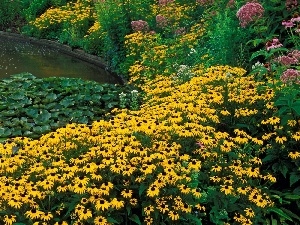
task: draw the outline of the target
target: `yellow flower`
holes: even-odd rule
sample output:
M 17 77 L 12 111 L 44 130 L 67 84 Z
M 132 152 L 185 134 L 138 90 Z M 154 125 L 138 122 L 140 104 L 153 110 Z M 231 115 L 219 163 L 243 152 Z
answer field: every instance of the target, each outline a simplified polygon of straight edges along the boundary
M 155 184 L 151 184 L 148 189 L 147 192 L 147 196 L 152 197 L 158 196 L 160 191 L 159 186 L 158 188 Z
M 231 185 L 221 185 L 221 190 L 220 188 L 221 192 L 224 192 L 226 194 L 224 195 L 232 194 L 233 188 Z
M 131 190 L 126 189 L 122 191 L 121 194 L 124 198 L 131 198 L 132 196 L 133 191 Z
M 283 144 L 286 140 L 287 142 L 287 138 L 284 136 L 277 136 L 275 139 L 276 143 L 278 143 Z
M 300 158 L 300 152 L 294 151 L 295 152 L 291 152 L 287 155 L 291 158 L 294 159 Z
M 77 214 L 79 215 L 78 216 L 80 220 L 87 220 L 87 219 L 92 217 L 92 211 L 90 209 L 86 209 L 86 208 Z
M 109 224 L 106 218 L 102 216 L 98 216 L 94 218 L 94 224 L 97 225 L 108 225 Z
M 150 206 L 145 207 L 144 210 L 144 212 L 148 217 L 151 213 L 152 212 L 154 211 L 154 207 L 150 205 Z
M 107 210 L 110 206 L 110 204 L 107 200 L 103 199 L 99 199 L 101 200 L 97 200 L 95 206 L 96 209 L 99 210 L 103 210 L 101 211 Z
M 52 219 L 53 218 L 53 214 L 52 216 L 51 212 L 46 212 L 41 215 L 41 220 L 46 221 L 48 221 Z
M 41 217 L 43 213 L 43 212 L 38 210 L 34 208 L 30 210 L 25 212 L 25 216 L 28 218 L 33 219 L 31 220 L 37 219 L 41 219 Z
M 211 171 L 216 172 L 220 172 L 222 169 L 222 167 L 218 165 L 216 165 L 212 167 Z
M 246 216 L 251 217 L 251 218 L 255 216 L 255 215 L 254 211 L 250 208 L 246 208 L 244 211 L 246 214 Z
M 5 225 L 11 225 L 16 222 L 16 216 L 14 215 L 5 215 L 4 218 L 3 222 L 5 222 Z
M 169 211 L 168 215 L 171 220 L 174 221 L 178 220 L 180 217 L 178 213 L 173 211 Z

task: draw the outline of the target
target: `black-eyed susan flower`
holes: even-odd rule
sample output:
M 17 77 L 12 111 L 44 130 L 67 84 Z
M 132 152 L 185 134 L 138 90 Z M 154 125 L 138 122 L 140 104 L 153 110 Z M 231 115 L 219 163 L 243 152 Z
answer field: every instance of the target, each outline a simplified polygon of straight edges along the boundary
M 6 225 L 11 225 L 16 222 L 16 215 L 5 215 L 3 221 L 5 224 Z
M 94 224 L 97 225 L 108 225 L 108 222 L 106 218 L 102 216 L 98 216 L 94 218 Z
M 220 172 L 222 169 L 222 167 L 218 165 L 214 165 L 211 169 L 211 171 L 216 172 Z
M 147 196 L 152 197 L 158 196 L 160 191 L 159 187 L 154 184 L 151 184 L 147 190 Z
M 169 211 L 168 214 L 169 218 L 173 221 L 175 221 L 179 219 L 180 218 L 180 214 L 179 216 L 178 212 L 173 211 Z
M 43 214 L 43 212 L 38 210 L 34 208 L 33 209 L 26 211 L 24 215 L 28 218 L 33 219 L 31 220 L 37 219 L 41 219 L 41 217 Z
M 121 196 L 123 196 L 125 198 L 131 198 L 133 193 L 133 191 L 131 190 L 126 189 L 121 192 Z
M 52 213 L 50 212 L 43 212 L 41 216 L 40 215 L 40 219 L 44 221 L 48 221 L 52 219 L 53 217 Z
M 280 144 L 282 144 L 287 141 L 287 138 L 284 136 L 277 136 L 275 139 L 276 142 Z
M 110 206 L 110 202 L 109 202 L 106 200 L 102 198 L 98 200 L 97 200 L 95 204 L 95 208 L 98 210 L 102 210 L 101 211 L 107 210 Z
M 138 205 L 138 199 L 134 198 L 132 198 L 132 200 L 131 198 L 129 202 L 130 204 L 131 205 L 134 207 Z
M 289 157 L 295 160 L 295 159 L 300 158 L 300 152 L 294 151 L 292 153 L 291 151 L 288 155 Z
M 144 207 L 143 211 L 144 210 L 145 215 L 149 216 L 154 210 L 154 207 L 152 205 L 148 205 L 150 206 Z
M 251 187 L 238 187 L 237 190 L 238 193 L 241 194 L 245 195 L 249 192 L 250 188 Z
M 225 193 L 225 195 L 232 194 L 234 189 L 233 186 L 229 185 L 221 185 L 221 190 L 220 188 L 221 192 Z
M 192 190 L 193 195 L 195 198 L 199 198 L 203 195 L 201 195 L 201 190 L 199 188 L 195 188 L 193 189 Z
M 82 222 L 82 220 L 87 220 L 87 219 L 92 217 L 92 211 L 90 209 L 86 209 L 86 208 L 77 214 L 79 218 Z
M 123 208 L 125 204 L 123 200 L 118 200 L 117 198 L 113 198 L 110 202 L 111 203 L 109 203 L 112 208 L 119 209 Z M 132 201 L 134 201 L 134 199 L 130 199 L 130 203 Z
M 253 167 L 249 167 L 247 170 L 247 171 L 246 175 L 250 177 L 258 177 L 260 173 L 259 170 L 259 168 L 258 167 L 254 168 Z
M 54 225 L 68 225 L 68 222 L 64 221 L 59 221 L 61 222 L 55 222 Z
M 149 216 L 147 216 L 144 218 L 144 222 L 147 224 L 145 225 L 152 225 L 153 223 L 153 218 Z
M 252 208 L 247 208 L 243 211 L 246 213 L 246 216 L 251 218 L 255 216 L 255 213 Z

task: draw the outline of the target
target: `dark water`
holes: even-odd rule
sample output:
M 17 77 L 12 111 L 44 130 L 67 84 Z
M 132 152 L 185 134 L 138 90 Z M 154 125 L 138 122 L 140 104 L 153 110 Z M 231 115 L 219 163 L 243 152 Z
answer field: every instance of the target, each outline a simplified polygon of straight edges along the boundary
M 39 78 L 50 77 L 60 77 L 79 78 L 96 81 L 100 83 L 119 83 L 119 80 L 103 69 L 94 65 L 62 53 L 56 49 L 52 49 L 46 46 L 39 45 L 35 45 L 29 42 L 0 37 L 0 79 L 10 77 L 10 75 L 24 72 L 28 72 Z

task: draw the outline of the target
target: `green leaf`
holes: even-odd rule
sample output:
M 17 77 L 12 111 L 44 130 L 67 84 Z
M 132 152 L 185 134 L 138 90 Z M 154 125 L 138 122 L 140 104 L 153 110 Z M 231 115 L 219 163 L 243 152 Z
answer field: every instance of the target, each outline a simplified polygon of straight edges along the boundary
M 139 225 L 141 225 L 142 224 L 139 218 L 136 214 L 134 214 L 128 218 L 130 219 L 130 220 L 138 224 Z
M 280 209 L 278 208 L 271 208 L 268 210 L 277 214 L 282 218 L 284 218 L 290 221 L 293 221 L 291 217 L 290 217 Z
M 107 220 L 109 223 L 114 223 L 118 224 L 119 222 L 113 218 L 112 217 L 108 217 Z
M 262 159 L 262 162 L 267 163 L 265 162 L 270 162 L 274 161 L 277 157 L 276 155 L 270 154 L 268 155 Z
M 293 218 L 294 218 L 300 221 L 300 217 L 289 210 L 285 208 L 281 208 L 284 212 Z
M 147 189 L 147 186 L 143 183 L 142 183 L 139 188 L 139 196 L 142 196 L 143 192 Z
M 295 112 L 297 115 L 298 116 L 300 116 L 300 106 L 298 105 L 293 105 L 292 108 Z
M 275 220 L 272 216 L 271 221 L 271 225 L 277 225 L 278 224 L 276 218 Z
M 9 137 L 11 134 L 11 130 L 7 128 L 4 128 L 0 127 L 0 137 L 3 137 L 1 138 L 5 137 Z
M 66 108 L 75 104 L 76 103 L 72 100 L 67 98 L 65 98 L 58 103 L 62 105 Z
M 297 200 L 300 199 L 300 195 L 295 195 L 290 194 L 283 196 L 287 199 L 293 200 Z
M 260 50 L 256 52 L 251 55 L 250 60 L 250 61 L 259 56 L 264 56 L 265 57 L 269 54 L 264 50 Z
M 201 219 L 197 218 L 197 216 L 189 214 L 186 215 L 187 219 L 194 221 L 196 225 L 202 225 Z
M 295 183 L 300 180 L 300 174 L 295 172 L 292 172 L 290 175 L 290 187 Z

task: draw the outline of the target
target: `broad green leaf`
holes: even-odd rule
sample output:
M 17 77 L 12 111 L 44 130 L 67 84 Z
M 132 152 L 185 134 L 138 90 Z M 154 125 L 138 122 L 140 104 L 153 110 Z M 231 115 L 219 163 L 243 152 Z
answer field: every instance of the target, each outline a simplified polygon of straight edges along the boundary
M 139 188 L 139 196 L 142 196 L 143 192 L 148 188 L 144 183 L 142 183 Z
M 289 210 L 285 208 L 281 208 L 283 211 L 291 217 L 297 219 L 299 221 L 300 221 L 300 217 L 294 213 Z
M 62 105 L 66 108 L 75 104 L 76 103 L 72 100 L 67 98 L 65 98 L 58 103 Z
M 268 53 L 264 50 L 260 50 L 256 52 L 251 55 L 250 60 L 251 61 L 255 58 L 259 56 L 265 56 L 266 57 Z
M 295 172 L 292 172 L 290 175 L 290 186 L 291 186 L 295 183 L 300 180 L 300 174 Z
M 7 128 L 0 127 L 0 136 L 1 138 L 5 137 L 9 137 L 11 134 L 11 130 Z
M 287 199 L 293 200 L 297 200 L 300 199 L 300 195 L 292 195 L 291 194 L 283 196 Z
M 29 108 L 24 110 L 27 116 L 31 117 L 32 118 L 36 118 L 38 116 L 39 110 L 36 108 Z
M 270 154 L 268 155 L 262 159 L 262 162 L 267 163 L 265 162 L 270 162 L 274 161 L 277 157 L 276 155 Z
M 112 217 L 108 217 L 107 220 L 109 223 L 114 223 L 119 224 L 119 222 L 113 218 Z
M 129 219 L 139 225 L 141 225 L 142 224 L 139 218 L 136 214 L 133 214 L 133 215 L 129 217 Z
M 272 216 L 271 221 L 271 225 L 277 225 L 278 224 L 276 218 L 275 220 Z
M 268 210 L 277 214 L 281 217 L 286 219 L 290 221 L 293 221 L 291 217 L 290 217 L 280 209 L 278 208 L 271 208 Z
M 298 105 L 294 105 L 293 104 L 292 109 L 296 112 L 297 116 L 300 116 L 300 106 Z

